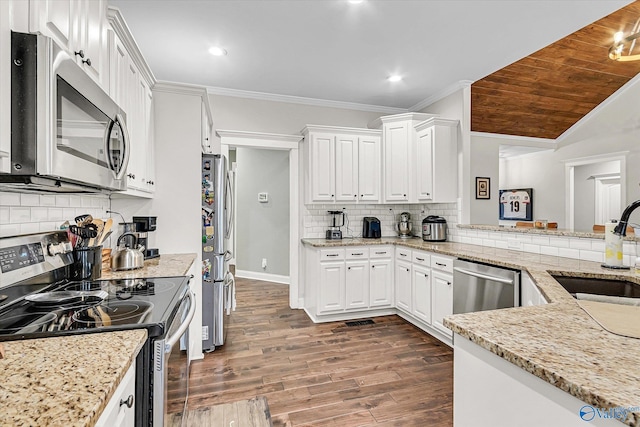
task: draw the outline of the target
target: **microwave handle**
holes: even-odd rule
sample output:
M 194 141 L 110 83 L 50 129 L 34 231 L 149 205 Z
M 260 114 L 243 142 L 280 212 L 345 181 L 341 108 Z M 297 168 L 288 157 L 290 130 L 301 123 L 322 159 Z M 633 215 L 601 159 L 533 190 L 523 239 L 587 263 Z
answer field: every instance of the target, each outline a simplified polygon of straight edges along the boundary
M 115 178 L 118 180 L 122 180 L 127 170 L 130 153 L 130 143 L 128 130 L 124 119 L 122 115 L 118 113 L 112 123 L 105 135 L 104 146 L 104 151 L 107 158 L 107 162 L 113 171 L 113 165 L 109 153 L 109 149 L 110 133 L 113 128 L 113 123 L 117 123 L 120 127 L 122 134 L 124 152 L 124 156 L 120 170 L 116 174 Z

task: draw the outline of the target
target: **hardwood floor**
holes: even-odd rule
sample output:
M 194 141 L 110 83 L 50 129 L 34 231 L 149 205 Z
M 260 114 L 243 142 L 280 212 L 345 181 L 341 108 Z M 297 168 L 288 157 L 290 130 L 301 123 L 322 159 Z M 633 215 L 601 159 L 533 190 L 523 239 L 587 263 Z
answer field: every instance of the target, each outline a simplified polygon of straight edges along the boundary
M 226 345 L 191 364 L 189 409 L 263 396 L 267 398 L 274 426 L 452 426 L 452 355 L 451 349 L 397 316 L 374 317 L 375 324 L 351 327 L 342 322 L 314 324 L 302 310 L 293 310 L 288 307 L 288 286 L 253 280 L 237 279 L 237 310 L 230 315 Z

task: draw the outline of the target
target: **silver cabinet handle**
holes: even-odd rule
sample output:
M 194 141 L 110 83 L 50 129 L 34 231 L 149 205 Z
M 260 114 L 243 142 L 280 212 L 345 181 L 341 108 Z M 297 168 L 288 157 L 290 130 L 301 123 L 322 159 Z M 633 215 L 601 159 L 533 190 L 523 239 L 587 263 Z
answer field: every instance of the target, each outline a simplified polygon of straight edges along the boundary
M 330 257 L 336 257 L 340 255 L 338 254 L 328 254 L 325 256 Z
M 407 255 L 408 254 L 402 253 L 400 253 L 400 256 L 406 257 Z
M 506 279 L 489 275 L 484 274 L 463 269 L 459 267 L 454 267 L 454 271 L 460 272 L 460 273 L 471 276 L 501 283 L 508 284 L 514 284 L 514 281 L 511 279 Z
M 426 259 L 417 257 L 415 258 L 419 261 L 426 261 L 424 260 Z M 440 264 L 436 263 L 437 264 L 439 265 Z
M 442 263 L 435 262 L 436 265 L 442 267 L 446 267 L 446 264 L 442 264 Z

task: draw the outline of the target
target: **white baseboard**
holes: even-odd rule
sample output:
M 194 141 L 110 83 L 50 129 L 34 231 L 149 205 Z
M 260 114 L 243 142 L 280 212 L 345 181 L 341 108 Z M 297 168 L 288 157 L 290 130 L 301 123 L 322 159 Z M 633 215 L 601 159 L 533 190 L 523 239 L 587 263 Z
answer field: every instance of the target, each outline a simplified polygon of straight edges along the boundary
M 237 277 L 271 282 L 285 284 L 290 284 L 290 277 L 288 276 L 272 274 L 268 273 L 256 272 L 236 269 L 235 276 Z

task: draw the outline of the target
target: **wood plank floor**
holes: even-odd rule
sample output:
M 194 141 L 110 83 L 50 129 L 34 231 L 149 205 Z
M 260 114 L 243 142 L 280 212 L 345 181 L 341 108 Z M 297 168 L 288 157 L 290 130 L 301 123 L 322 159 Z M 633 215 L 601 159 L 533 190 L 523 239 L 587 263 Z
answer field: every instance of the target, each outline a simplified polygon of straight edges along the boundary
M 237 279 L 237 310 L 230 315 L 226 345 L 191 364 L 189 409 L 198 408 L 261 396 L 266 396 L 274 426 L 452 426 L 452 349 L 396 316 L 376 317 L 373 325 L 349 327 L 343 322 L 313 324 L 302 310 L 293 310 L 288 307 L 288 286 L 253 280 Z

